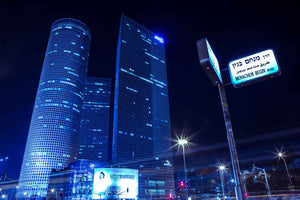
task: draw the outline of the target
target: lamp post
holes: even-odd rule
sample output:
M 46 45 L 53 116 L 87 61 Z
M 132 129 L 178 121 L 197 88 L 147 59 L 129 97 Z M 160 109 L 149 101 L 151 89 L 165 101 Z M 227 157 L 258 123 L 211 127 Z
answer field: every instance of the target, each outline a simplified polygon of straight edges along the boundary
M 278 153 L 277 151 L 277 156 L 278 158 L 283 160 L 287 174 L 288 178 L 289 178 L 290 188 L 293 189 L 293 186 L 290 174 L 285 160 L 286 154 L 285 156 L 284 152 L 280 151 Z
M 268 180 L 266 171 L 265 170 L 265 169 L 257 167 L 253 164 L 253 171 L 255 171 L 255 169 L 261 170 L 264 174 L 265 179 L 265 183 L 264 183 L 266 187 L 268 193 L 268 197 L 271 198 L 271 192 Z
M 223 197 L 225 200 L 225 194 L 224 179 L 224 172 L 226 169 L 225 165 L 219 165 L 218 168 L 220 174 L 221 182 Z
M 55 199 L 57 199 L 57 193 L 55 189 L 53 188 L 52 187 L 51 192 L 52 193 L 51 196 L 54 196 L 52 194 L 56 193 L 55 194 Z
M 188 190 L 186 184 L 187 186 L 186 170 L 185 155 L 185 146 L 188 145 L 188 140 L 184 138 L 180 138 L 182 139 L 178 139 L 177 144 L 178 142 L 178 145 L 182 147 L 183 155 L 184 171 L 184 183 L 185 181 L 184 187 L 186 195 L 186 200 L 188 197 Z

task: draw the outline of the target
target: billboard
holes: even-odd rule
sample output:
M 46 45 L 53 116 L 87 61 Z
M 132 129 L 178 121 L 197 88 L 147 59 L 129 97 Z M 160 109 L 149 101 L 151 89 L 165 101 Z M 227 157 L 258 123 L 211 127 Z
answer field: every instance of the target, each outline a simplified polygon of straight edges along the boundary
M 205 38 L 204 38 L 197 41 L 197 45 L 199 58 L 201 67 L 205 70 L 209 78 L 212 82 L 214 85 L 222 83 L 222 81 L 220 69 L 218 61 L 207 39 Z
M 229 69 L 230 73 L 231 81 L 234 86 L 234 87 L 238 87 L 246 85 L 260 81 L 266 79 L 275 77 L 280 75 L 280 69 L 278 64 L 274 53 L 273 50 L 269 49 L 255 54 L 238 59 L 230 62 L 229 65 Z
M 138 170 L 133 169 L 119 168 L 94 168 L 93 195 L 93 199 L 137 199 L 138 191 Z

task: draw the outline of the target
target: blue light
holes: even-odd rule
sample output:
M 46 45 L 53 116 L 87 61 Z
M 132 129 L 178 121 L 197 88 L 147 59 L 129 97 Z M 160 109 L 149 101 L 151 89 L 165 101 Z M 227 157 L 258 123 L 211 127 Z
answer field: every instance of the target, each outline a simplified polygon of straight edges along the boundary
M 156 35 L 155 34 L 154 38 L 159 41 L 159 42 L 163 44 L 164 43 L 164 39 L 163 38 Z

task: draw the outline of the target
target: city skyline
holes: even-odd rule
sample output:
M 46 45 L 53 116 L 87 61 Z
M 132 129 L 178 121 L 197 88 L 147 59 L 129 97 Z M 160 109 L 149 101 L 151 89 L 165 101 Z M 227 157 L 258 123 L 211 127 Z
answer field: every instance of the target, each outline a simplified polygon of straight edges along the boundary
M 296 38 L 297 32 L 293 27 L 299 17 L 292 5 L 276 3 L 272 4 L 261 3 L 262 8 L 258 9 L 249 3 L 235 5 L 231 2 L 214 4 L 206 2 L 179 5 L 173 4 L 161 3 L 159 10 L 154 4 L 146 8 L 135 4 L 135 12 L 123 3 L 116 5 L 109 4 L 105 13 L 98 12 L 97 6 L 89 5 L 80 6 L 74 5 L 68 10 L 68 5 L 63 4 L 61 8 L 45 3 L 37 5 L 30 4 L 23 6 L 28 9 L 16 8 L 14 3 L 3 4 L 2 20 L 7 16 L 11 16 L 11 21 L 7 20 L 3 23 L 11 31 L 2 33 L 3 54 L 1 56 L 2 71 L 1 76 L 1 92 L 6 95 L 2 98 L 1 133 L 2 146 L 1 153 L 9 158 L 5 165 L 9 169 L 7 176 L 12 178 L 20 165 L 29 125 L 35 93 L 37 86 L 43 56 L 49 33 L 49 26 L 54 20 L 67 15 L 82 20 L 92 28 L 96 39 L 92 45 L 89 74 L 95 76 L 113 78 L 115 62 L 115 51 L 117 43 L 118 24 L 122 9 L 129 16 L 154 31 L 161 34 L 165 40 L 167 51 L 167 58 L 171 115 L 172 135 L 182 133 L 184 129 L 189 129 L 189 136 L 196 132 L 192 141 L 195 145 L 190 149 L 201 151 L 201 147 L 209 147 L 214 151 L 213 146 L 224 145 L 222 150 L 226 149 L 226 139 L 221 110 L 216 88 L 212 86 L 203 72 L 199 70 L 200 66 L 198 61 L 195 41 L 203 36 L 207 36 L 221 64 L 221 68 L 225 69 L 229 61 L 272 47 L 277 53 L 279 63 L 282 69 L 282 75 L 278 78 L 242 88 L 236 89 L 231 86 L 227 86 L 229 103 L 235 133 L 237 141 L 260 136 L 276 133 L 278 128 L 290 130 L 290 126 L 299 127 L 299 105 L 299 85 L 297 81 L 297 75 L 299 71 L 296 60 L 299 43 Z M 271 155 L 267 159 L 272 158 L 273 146 L 299 141 L 296 131 L 287 131 L 288 135 L 281 134 L 280 138 L 271 136 L 264 138 L 271 143 L 264 153 Z M 221 13 L 208 18 L 211 8 Z M 253 149 L 255 145 L 261 148 L 263 142 L 255 142 Z M 222 76 L 226 77 L 226 71 L 222 71 Z M 251 152 L 245 150 L 246 154 L 251 156 Z M 198 12 L 198 8 L 203 8 L 202 12 Z M 22 90 L 18 89 L 22 83 Z M 212 158 L 219 159 L 218 155 Z M 191 159 L 186 159 L 189 164 Z
M 49 191 L 48 182 L 52 172 L 66 170 L 69 164 L 79 159 L 101 161 L 109 165 L 139 169 L 139 198 L 156 198 L 163 199 L 175 193 L 169 106 L 164 40 L 122 14 L 120 25 L 119 41 L 117 49 L 116 82 L 115 87 L 113 133 L 110 137 L 109 123 L 111 83 L 110 79 L 87 77 L 89 49 L 91 41 L 90 30 L 84 23 L 75 19 L 67 18 L 58 19 L 52 25 L 34 108 L 17 191 L 16 197 L 21 199 L 36 198 L 45 198 Z

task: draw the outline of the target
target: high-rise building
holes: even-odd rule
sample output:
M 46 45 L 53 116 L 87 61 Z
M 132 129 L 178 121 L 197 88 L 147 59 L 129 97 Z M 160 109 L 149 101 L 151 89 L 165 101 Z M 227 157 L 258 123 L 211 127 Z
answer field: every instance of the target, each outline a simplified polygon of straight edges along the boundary
M 56 21 L 52 24 L 50 35 L 46 52 L 34 106 L 23 160 L 19 182 L 19 188 L 17 194 L 18 199 L 41 199 L 46 196 L 49 176 L 53 169 L 57 170 L 64 169 L 71 162 L 77 159 L 78 153 L 77 141 L 80 129 L 81 109 L 82 111 L 84 86 L 86 79 L 86 75 L 88 64 L 89 52 L 91 40 L 90 30 L 85 24 L 77 20 L 64 18 Z
M 117 52 L 115 90 L 113 130 L 112 162 L 116 165 L 123 167 L 134 168 L 139 169 L 139 198 L 164 199 L 174 192 L 174 184 L 172 160 L 169 102 L 164 40 L 137 23 L 122 15 L 121 19 Z
M 111 83 L 111 79 L 102 78 L 98 78 L 88 77 L 85 85 L 83 106 L 81 122 L 81 128 L 79 140 L 79 159 L 85 159 L 97 161 L 108 162 L 109 128 L 110 105 Z

